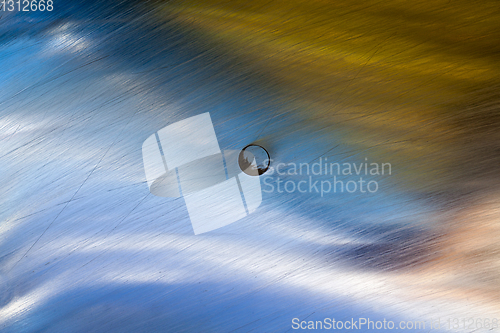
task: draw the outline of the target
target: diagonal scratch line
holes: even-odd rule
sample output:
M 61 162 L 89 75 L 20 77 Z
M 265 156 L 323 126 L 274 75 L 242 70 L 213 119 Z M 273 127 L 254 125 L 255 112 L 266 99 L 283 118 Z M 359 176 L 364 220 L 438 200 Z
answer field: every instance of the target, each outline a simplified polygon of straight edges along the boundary
M 137 204 L 126 216 L 122 218 L 114 228 L 108 232 L 108 234 L 104 237 L 103 241 L 104 240 L 124 221 L 140 206 L 145 199 L 149 196 L 150 192 L 148 190 L 148 194 L 143 197 Z M 103 255 L 106 251 L 106 249 L 89 261 L 82 266 L 81 265 L 80 269 L 86 266 L 94 261 Z
M 73 200 L 80 190 L 91 176 L 103 160 L 104 158 L 115 144 L 121 136 L 122 133 L 133 117 L 136 115 L 137 111 L 132 115 L 131 115 L 128 121 L 119 133 L 115 139 L 95 166 L 75 192 L 69 201 L 68 200 L 61 210 L 42 233 L 35 241 L 18 261 L 14 265 L 10 270 L 14 269 L 17 265 L 23 258 L 27 256 L 27 255 L 43 236 L 62 213 L 66 208 L 69 204 Z
M 145 199 L 149 196 L 150 192 L 148 190 L 148 194 L 143 197 L 139 202 L 124 218 L 120 220 L 116 226 L 111 230 L 108 233 L 104 238 L 105 239 L 125 220 L 140 206 Z
M 307 164 L 309 164 L 321 157 L 325 156 L 326 154 L 340 146 L 340 144 L 337 144 L 336 146 L 330 149 L 316 158 L 312 160 Z
M 44 82 L 42 82 L 43 78 L 37 82 L 19 91 L 10 97 L 1 102 L 0 105 L 14 98 L 25 91 L 26 91 L 33 88 L 37 86 L 39 87 L 49 83 L 67 75 L 78 70 L 97 62 L 109 57 L 109 55 L 106 55 L 79 66 L 73 69 L 63 73 L 55 76 L 55 77 L 50 78 Z
M 371 60 L 380 50 L 382 47 L 380 46 L 398 33 L 395 32 L 379 43 L 372 49 L 376 50 L 374 52 L 366 61 L 360 68 L 356 74 L 353 79 L 349 80 L 348 84 L 346 85 L 339 95 L 340 96 L 349 88 L 353 81 L 355 81 L 361 72 L 368 64 Z M 347 97 L 340 101 L 340 102 L 336 103 L 336 105 L 342 105 L 340 104 L 344 102 L 350 97 Z

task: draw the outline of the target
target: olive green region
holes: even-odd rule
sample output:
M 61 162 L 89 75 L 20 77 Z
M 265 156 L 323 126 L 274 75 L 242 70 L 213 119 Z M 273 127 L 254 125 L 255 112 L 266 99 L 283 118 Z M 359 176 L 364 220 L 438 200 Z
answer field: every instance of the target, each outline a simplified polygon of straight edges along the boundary
M 497 87 L 500 80 L 500 4 L 496 1 L 404 1 L 400 0 L 378 1 L 321 1 L 317 0 L 267 1 L 240 1 L 181 0 L 162 3 L 158 12 L 159 19 L 166 18 L 196 31 L 229 54 L 238 56 L 262 74 L 262 78 L 289 97 L 305 126 L 326 130 L 332 138 L 341 136 L 343 145 L 355 151 L 366 151 L 362 155 L 379 162 L 390 162 L 396 171 L 395 180 L 400 185 L 419 191 L 457 190 L 457 180 L 468 176 L 476 158 L 474 151 L 487 139 L 484 135 L 473 135 L 500 121 L 491 108 L 471 104 L 471 99 L 487 105 L 498 104 L 496 94 L 493 101 L 475 96 L 488 87 Z

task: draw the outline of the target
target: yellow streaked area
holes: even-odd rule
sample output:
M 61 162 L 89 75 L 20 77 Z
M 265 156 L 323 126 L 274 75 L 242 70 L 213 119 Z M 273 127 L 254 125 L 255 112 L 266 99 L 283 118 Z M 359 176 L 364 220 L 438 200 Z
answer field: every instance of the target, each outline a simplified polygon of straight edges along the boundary
M 403 1 L 399 0 L 358 2 L 350 0 L 336 1 L 240 1 L 169 1 L 159 15 L 168 15 L 181 24 L 197 29 L 205 37 L 218 42 L 226 51 L 241 57 L 264 73 L 267 80 L 287 93 L 304 110 L 301 116 L 321 126 L 331 126 L 332 131 L 343 133 L 344 143 L 356 149 L 371 148 L 369 153 L 398 164 L 403 177 L 398 180 L 420 185 L 422 180 L 440 179 L 444 174 L 452 172 L 461 155 L 460 139 L 464 132 L 457 124 L 465 94 L 498 81 L 500 77 L 499 55 L 500 49 L 500 12 L 495 1 L 472 2 L 468 1 Z
M 348 63 L 355 65 L 364 65 L 368 55 L 370 63 L 388 71 L 402 71 L 407 75 L 427 75 L 436 74 L 478 81 L 498 77 L 489 70 L 496 65 L 487 59 L 475 59 L 473 64 L 466 53 L 460 53 L 470 45 L 465 45 L 456 49 L 444 47 L 456 43 L 486 38 L 500 27 L 493 19 L 488 22 L 481 15 L 491 14 L 484 10 L 479 14 L 477 8 L 467 15 L 455 15 L 456 20 L 441 20 L 454 12 L 447 9 L 442 12 L 432 13 L 427 20 L 422 21 L 417 9 L 413 14 L 418 22 L 406 21 L 402 8 L 411 6 L 410 2 L 392 1 L 377 3 L 372 7 L 369 2 L 364 2 L 356 8 L 347 0 L 345 11 L 335 10 L 336 3 L 326 4 L 316 1 L 264 2 L 259 7 L 253 2 L 255 10 L 245 9 L 242 1 L 232 1 L 228 3 L 197 1 L 190 6 L 188 1 L 179 6 L 170 6 L 185 22 L 209 29 L 207 33 L 216 33 L 228 41 L 244 44 L 242 51 L 249 50 L 254 46 L 265 47 L 268 52 L 276 52 L 273 56 L 285 61 L 290 55 L 295 58 L 312 57 L 308 62 L 319 61 L 322 66 L 335 66 L 334 61 L 339 58 Z M 473 35 L 470 30 L 472 24 L 477 25 L 478 31 Z M 491 32 L 483 27 L 484 23 L 490 23 Z M 374 51 L 372 55 L 366 53 L 372 47 Z M 470 3 L 468 7 L 478 7 Z M 276 54 L 285 50 L 286 54 Z M 439 36 L 431 37 L 425 33 Z M 465 28 L 459 29 L 462 24 Z

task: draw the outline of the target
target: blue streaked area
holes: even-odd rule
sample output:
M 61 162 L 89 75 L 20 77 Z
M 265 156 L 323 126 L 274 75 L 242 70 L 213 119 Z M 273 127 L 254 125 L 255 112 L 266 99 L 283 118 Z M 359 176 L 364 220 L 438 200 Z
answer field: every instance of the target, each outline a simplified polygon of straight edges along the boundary
M 2 332 L 290 332 L 293 318 L 308 320 L 367 318 L 374 320 L 429 320 L 449 314 L 444 302 L 412 296 L 399 271 L 432 258 L 427 245 L 434 206 L 397 186 L 390 176 L 365 178 L 379 181 L 379 190 L 373 194 L 347 193 L 264 193 L 262 207 L 242 220 L 201 236 L 194 236 L 183 199 L 158 198 L 149 193 L 142 164 L 141 147 L 145 139 L 166 125 L 203 112 L 210 112 L 221 149 L 240 149 L 255 141 L 269 149 L 273 163 L 316 163 L 320 157 L 334 163 L 365 163 L 365 152 L 344 142 L 341 130 L 318 128 L 310 124 L 269 78 L 262 77 L 236 56 L 232 57 L 185 27 L 157 20 L 147 6 L 124 3 L 100 4 L 69 2 L 58 12 L 28 16 L 35 22 L 21 22 L 22 13 L 1 21 L 0 58 L 0 220 L 0 325 Z M 307 180 L 307 176 L 284 175 L 281 180 Z M 399 172 L 397 163 L 392 164 L 393 173 Z M 278 173 L 268 176 L 275 181 Z M 319 181 L 331 178 L 321 175 Z

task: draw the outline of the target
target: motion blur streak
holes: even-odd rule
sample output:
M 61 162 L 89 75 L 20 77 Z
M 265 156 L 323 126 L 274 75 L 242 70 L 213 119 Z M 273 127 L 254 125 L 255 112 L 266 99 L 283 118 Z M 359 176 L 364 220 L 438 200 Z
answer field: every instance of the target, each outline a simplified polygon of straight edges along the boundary
M 0 12 L 0 329 L 5 332 L 157 332 L 291 331 L 292 319 L 309 320 L 367 318 L 374 320 L 442 320 L 441 332 L 447 330 L 446 318 L 500 318 L 500 8 L 496 1 L 284 1 L 176 1 L 160 2 L 55 2 L 53 12 Z M 149 194 L 142 163 L 141 146 L 145 139 L 166 125 L 209 111 L 221 149 L 238 149 L 255 142 L 269 150 L 274 163 L 312 163 L 321 158 L 340 163 L 392 163 L 392 174 L 376 179 L 380 186 L 376 193 L 331 193 L 323 197 L 310 193 L 264 193 L 260 208 L 238 222 L 202 235 L 194 236 L 183 198 L 160 198 Z

